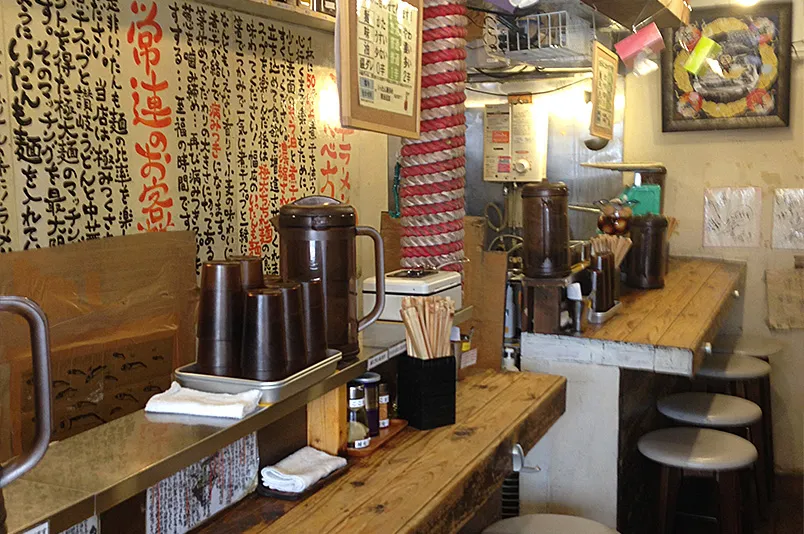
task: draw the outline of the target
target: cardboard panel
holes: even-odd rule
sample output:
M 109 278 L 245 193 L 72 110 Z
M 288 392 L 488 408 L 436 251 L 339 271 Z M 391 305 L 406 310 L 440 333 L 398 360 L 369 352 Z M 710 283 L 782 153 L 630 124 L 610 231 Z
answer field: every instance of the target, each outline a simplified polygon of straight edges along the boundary
M 59 439 L 143 407 L 150 395 L 168 386 L 172 369 L 193 360 L 195 355 L 195 312 L 197 297 L 194 236 L 188 232 L 169 232 L 117 237 L 63 246 L 0 255 L 0 294 L 27 296 L 37 302 L 47 314 L 50 329 L 52 398 L 54 413 L 54 439 Z M 8 410 L 0 419 L 0 459 L 19 453 L 32 429 L 34 397 L 28 328 L 21 318 L 3 313 L 0 317 L 0 365 L 8 365 L 7 388 L 0 390 Z

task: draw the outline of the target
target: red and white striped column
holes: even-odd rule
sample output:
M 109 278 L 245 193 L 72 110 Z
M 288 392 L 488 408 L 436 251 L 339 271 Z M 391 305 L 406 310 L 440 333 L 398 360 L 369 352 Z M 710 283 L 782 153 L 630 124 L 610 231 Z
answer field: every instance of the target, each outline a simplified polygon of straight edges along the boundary
M 464 229 L 465 143 L 465 120 L 466 44 L 467 22 L 465 0 L 425 0 L 423 18 L 422 87 L 420 139 L 405 140 L 401 151 L 400 192 L 402 233 L 401 244 L 402 266 L 408 268 L 441 268 L 458 271 L 462 270 Z

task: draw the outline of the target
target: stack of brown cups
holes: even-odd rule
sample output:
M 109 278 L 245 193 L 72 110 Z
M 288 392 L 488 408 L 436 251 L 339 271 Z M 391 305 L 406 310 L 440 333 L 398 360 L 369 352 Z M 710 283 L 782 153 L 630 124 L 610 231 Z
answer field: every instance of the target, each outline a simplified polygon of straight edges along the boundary
M 325 315 L 323 285 L 320 278 L 301 282 L 303 309 L 303 320 L 304 336 L 306 340 L 307 354 L 307 365 L 312 366 L 326 359 L 327 353 L 326 320 Z
M 241 365 L 243 377 L 261 381 L 279 381 L 290 375 L 285 354 L 285 341 L 282 317 L 283 311 L 283 296 L 281 291 L 275 288 L 250 290 L 246 294 Z
M 284 346 L 284 351 L 287 364 L 288 374 L 292 375 L 301 371 L 307 367 L 307 349 L 302 318 L 302 292 L 300 284 L 292 282 L 275 282 L 267 288 L 280 291 L 282 295 L 282 305 L 280 321 L 283 330 Z
M 262 259 L 258 256 L 229 256 L 227 260 L 239 262 L 241 267 L 241 277 L 242 287 L 244 291 L 265 287 L 264 286 L 262 264 Z
M 273 284 L 281 281 L 281 277 L 279 275 L 266 273 L 263 277 L 264 285 L 264 287 L 267 287 Z
M 240 375 L 240 357 L 242 329 L 243 298 L 241 272 L 241 263 L 234 261 L 215 261 L 202 264 L 201 277 L 201 291 L 197 334 L 198 340 L 197 366 L 200 373 L 213 375 L 236 377 Z

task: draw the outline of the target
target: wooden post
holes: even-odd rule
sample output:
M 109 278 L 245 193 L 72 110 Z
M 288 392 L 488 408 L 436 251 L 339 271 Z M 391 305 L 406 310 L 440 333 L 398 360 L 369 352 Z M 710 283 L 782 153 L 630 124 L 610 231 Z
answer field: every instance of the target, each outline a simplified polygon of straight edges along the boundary
M 307 445 L 332 455 L 337 455 L 345 450 L 347 445 L 347 390 L 345 384 L 325 394 L 307 405 Z

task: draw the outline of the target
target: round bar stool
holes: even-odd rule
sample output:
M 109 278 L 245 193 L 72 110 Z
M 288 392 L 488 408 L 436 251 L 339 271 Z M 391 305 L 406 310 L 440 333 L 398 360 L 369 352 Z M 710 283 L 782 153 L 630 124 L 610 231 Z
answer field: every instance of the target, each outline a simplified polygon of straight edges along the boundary
M 653 431 L 641 437 L 638 443 L 638 449 L 643 455 L 661 465 L 659 516 L 659 534 L 673 534 L 678 494 L 684 469 L 714 472 L 718 480 L 719 505 L 718 523 L 721 534 L 742 534 L 742 495 L 739 472 L 748 468 L 757 460 L 757 450 L 750 442 L 738 436 L 725 432 L 703 428 L 679 427 Z
M 483 530 L 481 534 L 618 534 L 617 531 L 591 520 L 579 517 L 553 514 L 533 514 L 505 519 L 497 522 Z
M 694 392 L 685 392 L 662 397 L 657 403 L 658 411 L 670 419 L 679 423 L 710 428 L 732 429 L 744 432 L 757 450 L 758 460 L 754 469 L 760 515 L 766 519 L 768 515 L 767 494 L 767 473 L 765 459 L 765 443 L 761 408 L 755 403 L 739 397 L 714 393 Z
M 753 357 L 730 354 L 711 354 L 705 358 L 696 374 L 696 377 L 702 377 L 733 382 L 758 379 L 769 375 L 771 370 L 770 365 L 762 360 Z
M 770 363 L 770 358 L 784 351 L 785 345 L 774 338 L 762 336 L 756 336 L 744 334 L 725 334 L 717 337 L 713 344 L 713 353 L 731 354 L 754 357 Z M 773 426 L 770 375 L 759 379 L 759 404 L 763 413 L 763 428 L 765 435 L 766 460 L 768 476 L 768 491 L 770 498 L 773 498 L 775 477 L 774 472 L 775 462 L 773 440 Z
M 771 499 L 774 493 L 774 464 L 772 430 L 772 417 L 770 405 L 770 378 L 771 365 L 758 356 L 750 356 L 739 354 L 728 354 L 715 352 L 705 358 L 696 376 L 718 381 L 725 382 L 729 393 L 738 395 L 758 404 L 763 412 L 763 429 L 766 453 L 763 459 L 766 474 L 767 493 Z M 758 353 L 760 343 L 755 340 L 751 342 L 746 341 L 732 340 L 731 345 L 737 347 L 746 352 Z M 768 342 L 769 350 L 779 350 L 779 344 Z
M 779 353 L 784 349 L 785 345 L 773 338 L 761 336 L 754 336 L 739 334 L 725 334 L 717 337 L 713 343 L 713 352 L 723 354 L 732 354 L 756 357 L 768 361 L 769 357 Z

